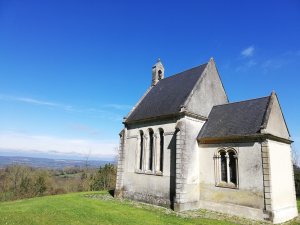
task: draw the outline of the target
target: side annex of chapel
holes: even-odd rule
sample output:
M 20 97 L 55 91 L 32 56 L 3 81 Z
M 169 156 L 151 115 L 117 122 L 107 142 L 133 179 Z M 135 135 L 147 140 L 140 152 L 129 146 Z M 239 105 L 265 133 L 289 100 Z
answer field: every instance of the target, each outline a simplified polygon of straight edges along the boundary
M 168 207 L 178 211 L 202 208 L 278 223 L 292 219 L 298 215 L 296 203 L 293 169 L 291 158 L 291 139 L 276 93 L 272 92 L 270 96 L 233 103 L 229 103 L 226 93 L 213 59 L 209 62 L 169 77 L 164 78 L 164 68 L 160 60 L 152 67 L 152 82 L 150 87 L 124 120 L 124 128 L 120 134 L 120 141 L 116 188 L 116 196 Z

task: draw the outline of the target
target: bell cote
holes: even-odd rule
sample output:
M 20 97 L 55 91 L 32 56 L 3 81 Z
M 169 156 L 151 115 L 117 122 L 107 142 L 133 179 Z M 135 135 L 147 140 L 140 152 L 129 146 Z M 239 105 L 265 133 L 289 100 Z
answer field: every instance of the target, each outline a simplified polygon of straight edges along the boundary
M 152 86 L 155 86 L 160 80 L 164 78 L 164 67 L 161 62 L 160 59 L 158 59 L 156 64 L 153 65 L 152 70 Z

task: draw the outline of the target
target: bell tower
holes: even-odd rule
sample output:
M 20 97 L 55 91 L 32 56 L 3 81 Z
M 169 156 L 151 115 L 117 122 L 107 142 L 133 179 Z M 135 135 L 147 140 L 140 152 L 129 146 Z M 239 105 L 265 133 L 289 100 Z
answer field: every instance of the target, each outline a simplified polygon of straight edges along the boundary
M 164 78 L 164 67 L 161 62 L 159 58 L 158 57 L 157 63 L 152 66 L 152 86 L 155 86 L 160 80 Z

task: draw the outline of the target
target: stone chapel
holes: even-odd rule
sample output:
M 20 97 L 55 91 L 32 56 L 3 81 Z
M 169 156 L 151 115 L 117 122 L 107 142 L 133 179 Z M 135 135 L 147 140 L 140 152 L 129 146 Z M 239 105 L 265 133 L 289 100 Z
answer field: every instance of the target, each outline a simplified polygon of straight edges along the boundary
M 293 167 L 291 157 L 291 145 L 292 141 L 276 93 L 272 92 L 269 96 L 237 102 L 229 103 L 225 90 L 217 70 L 214 60 L 210 58 L 209 62 L 169 77 L 164 78 L 164 68 L 160 60 L 152 67 L 152 84 L 124 120 L 124 128 L 120 134 L 120 142 L 115 195 L 121 197 L 172 208 L 176 211 L 181 211 L 201 208 L 233 214 L 258 220 L 269 220 L 276 224 L 290 220 L 298 215 L 294 183 Z

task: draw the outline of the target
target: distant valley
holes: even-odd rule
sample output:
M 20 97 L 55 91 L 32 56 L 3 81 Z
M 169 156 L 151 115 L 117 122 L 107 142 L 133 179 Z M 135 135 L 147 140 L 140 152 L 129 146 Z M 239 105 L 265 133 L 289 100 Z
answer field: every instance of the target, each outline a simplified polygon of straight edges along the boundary
M 67 167 L 85 167 L 87 163 L 89 168 L 90 167 L 99 167 L 104 165 L 108 163 L 113 163 L 112 161 L 92 160 L 82 160 L 60 159 L 38 158 L 29 157 L 17 156 L 0 156 L 0 168 L 3 168 L 9 165 L 14 164 L 26 165 L 31 167 L 40 168 L 61 169 Z

